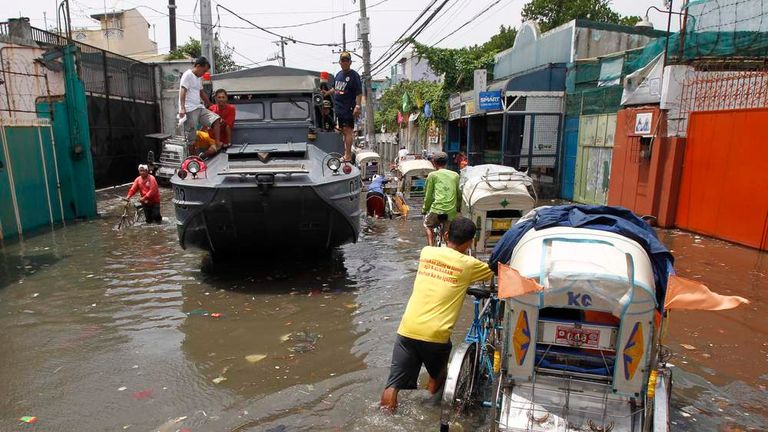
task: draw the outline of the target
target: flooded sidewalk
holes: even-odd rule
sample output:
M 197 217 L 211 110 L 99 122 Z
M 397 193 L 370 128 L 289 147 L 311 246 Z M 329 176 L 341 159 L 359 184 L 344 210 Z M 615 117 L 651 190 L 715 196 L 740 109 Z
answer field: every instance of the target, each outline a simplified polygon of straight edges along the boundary
M 402 393 L 400 412 L 393 417 L 378 412 L 379 394 L 386 379 L 397 326 L 410 294 L 424 235 L 420 220 L 367 220 L 358 243 L 340 248 L 330 257 L 253 259 L 218 265 L 214 274 L 200 271 L 204 253 L 179 248 L 171 204 L 165 200 L 163 225 L 138 225 L 118 231 L 114 229 L 123 205 L 114 197 L 100 200 L 101 219 L 78 223 L 10 245 L 0 251 L 0 378 L 4 396 L 0 402 L 0 430 L 170 431 L 436 431 L 440 414 L 424 390 Z M 661 239 L 675 254 L 679 274 L 703 282 L 717 292 L 748 297 L 753 303 L 730 312 L 674 312 L 665 341 L 674 354 L 673 431 L 732 431 L 763 430 L 768 422 L 768 324 L 764 321 L 768 280 L 768 254 L 674 230 L 660 232 Z M 460 341 L 470 319 L 472 302 L 468 300 L 452 340 Z M 21 416 L 37 416 L 34 426 L 18 422 Z M 268 251 L 271 245 L 253 245 Z

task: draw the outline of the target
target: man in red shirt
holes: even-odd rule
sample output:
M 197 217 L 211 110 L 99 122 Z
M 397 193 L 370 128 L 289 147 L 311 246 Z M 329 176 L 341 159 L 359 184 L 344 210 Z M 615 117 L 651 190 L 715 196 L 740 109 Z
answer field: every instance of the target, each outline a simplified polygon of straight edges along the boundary
M 154 176 L 149 173 L 148 166 L 141 163 L 138 167 L 139 175 L 134 181 L 128 192 L 127 196 L 124 200 L 129 201 L 132 196 L 139 192 L 139 199 L 145 214 L 146 223 L 158 222 L 156 223 L 162 223 L 162 218 L 160 212 L 160 194 L 158 184 Z
M 226 90 L 222 89 L 217 89 L 214 94 L 215 104 L 210 107 L 210 111 L 211 111 L 219 115 L 222 121 L 220 132 L 220 138 L 224 148 L 230 147 L 231 143 L 232 132 L 236 116 L 236 109 L 234 105 L 228 103 L 228 96 Z

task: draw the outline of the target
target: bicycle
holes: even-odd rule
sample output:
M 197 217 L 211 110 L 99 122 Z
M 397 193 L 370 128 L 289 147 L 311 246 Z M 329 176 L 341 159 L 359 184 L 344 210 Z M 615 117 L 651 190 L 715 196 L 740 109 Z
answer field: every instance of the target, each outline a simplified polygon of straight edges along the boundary
M 133 203 L 129 200 L 124 204 L 123 212 L 117 225 L 116 224 L 116 229 L 119 230 L 125 227 L 132 226 L 140 221 L 143 213 L 142 211 L 142 205 L 139 203 Z
M 435 226 L 431 228 L 433 235 L 433 240 L 434 246 L 438 247 L 442 247 L 445 243 L 444 235 L 446 231 L 446 224 L 448 220 L 448 214 L 438 214 L 438 222 Z
M 494 382 L 500 379 L 501 350 L 503 339 L 503 303 L 496 295 L 494 283 L 492 281 L 490 287 L 478 286 L 468 288 L 468 293 L 474 297 L 474 317 L 463 343 L 454 351 L 448 364 L 447 375 L 441 402 L 441 415 L 440 428 L 441 432 L 448 431 L 451 425 L 478 407 L 493 407 L 493 394 L 495 387 Z M 485 400 L 488 395 L 490 401 Z

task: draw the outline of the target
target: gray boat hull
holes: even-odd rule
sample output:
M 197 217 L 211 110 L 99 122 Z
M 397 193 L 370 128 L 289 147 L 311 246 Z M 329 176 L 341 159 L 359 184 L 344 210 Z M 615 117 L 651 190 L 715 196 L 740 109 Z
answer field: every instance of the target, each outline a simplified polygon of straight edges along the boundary
M 361 210 L 359 205 L 361 183 L 358 169 L 348 174 L 334 174 L 319 165 L 323 160 L 306 160 L 302 161 L 310 172 L 306 174 L 276 175 L 272 184 L 259 184 L 255 175 L 221 175 L 229 166 L 226 153 L 215 157 L 207 171 L 207 179 L 181 179 L 176 176 L 172 180 L 179 241 L 183 248 L 195 247 L 219 255 L 261 255 L 283 250 L 312 251 L 323 251 L 346 243 L 355 242 L 359 234 Z M 266 163 L 262 169 L 266 169 L 271 165 Z

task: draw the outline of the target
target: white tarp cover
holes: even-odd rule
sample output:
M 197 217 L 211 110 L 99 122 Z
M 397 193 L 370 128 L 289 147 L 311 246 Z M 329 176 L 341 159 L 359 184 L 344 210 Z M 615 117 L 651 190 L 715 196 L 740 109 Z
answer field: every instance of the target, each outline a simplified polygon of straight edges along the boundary
M 530 194 L 527 187 L 532 184 L 532 179 L 525 174 L 507 166 L 491 164 L 484 165 L 468 166 L 461 171 L 461 178 L 460 182 L 464 204 L 475 210 L 486 211 L 490 210 L 519 209 L 524 213 L 534 208 L 535 200 Z
M 630 105 L 655 104 L 661 102 L 662 86 L 663 62 L 662 60 L 664 53 L 662 53 L 649 62 L 646 66 L 633 72 L 625 78 L 624 86 L 621 101 L 621 105 Z
M 425 176 L 429 173 L 435 170 L 431 162 L 423 159 L 416 159 L 412 160 L 407 160 L 399 162 L 398 169 L 403 177 L 408 176 L 421 175 Z
M 377 162 L 380 160 L 380 156 L 378 153 L 371 151 L 360 151 L 356 153 L 356 159 L 358 166 L 362 166 L 366 163 L 373 162 Z

